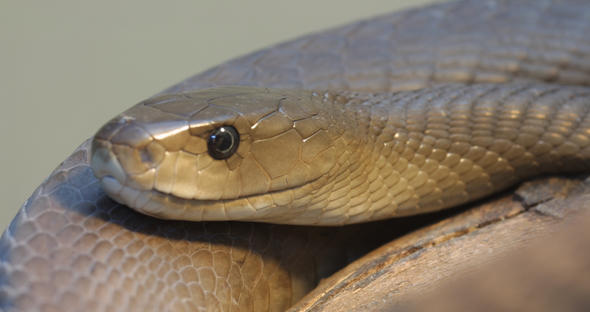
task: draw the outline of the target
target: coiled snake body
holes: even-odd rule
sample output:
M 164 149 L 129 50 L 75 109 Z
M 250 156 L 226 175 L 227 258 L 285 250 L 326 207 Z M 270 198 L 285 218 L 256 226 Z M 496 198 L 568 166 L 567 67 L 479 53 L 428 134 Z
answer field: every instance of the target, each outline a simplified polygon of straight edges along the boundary
M 187 220 L 241 220 L 310 225 L 342 225 L 439 210 L 482 197 L 541 173 L 585 170 L 590 162 L 590 90 L 586 87 L 590 82 L 590 6 L 583 1 L 496 1 L 456 1 L 376 18 L 299 39 L 239 58 L 182 82 L 158 96 L 136 105 L 111 121 L 96 134 L 89 154 L 89 143 L 84 144 L 49 177 L 25 204 L 1 240 L 0 303 L 5 310 L 180 310 L 282 310 L 292 305 L 322 278 L 345 263 L 354 238 L 369 239 L 367 228 L 312 228 L 253 223 L 164 221 L 138 214 L 109 199 L 104 192 L 138 211 L 164 218 Z M 230 127 L 237 132 L 228 146 L 208 143 L 221 127 Z M 224 147 L 217 155 L 211 148 Z

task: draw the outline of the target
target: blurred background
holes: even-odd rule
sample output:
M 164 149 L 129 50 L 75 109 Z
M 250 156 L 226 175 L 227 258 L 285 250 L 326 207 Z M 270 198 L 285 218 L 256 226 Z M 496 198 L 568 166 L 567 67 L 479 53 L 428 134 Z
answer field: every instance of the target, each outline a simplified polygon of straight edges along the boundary
M 113 1 L 60 0 L 52 1 L 29 1 L 1 0 L 0 8 L 0 230 L 5 228 L 23 203 L 61 161 L 105 122 L 128 107 L 190 76 L 227 60 L 261 48 L 311 32 L 410 6 L 417 6 L 434 0 L 371 0 L 367 1 L 317 0 L 284 1 L 280 0 L 238 1 L 157 1 L 151 0 Z

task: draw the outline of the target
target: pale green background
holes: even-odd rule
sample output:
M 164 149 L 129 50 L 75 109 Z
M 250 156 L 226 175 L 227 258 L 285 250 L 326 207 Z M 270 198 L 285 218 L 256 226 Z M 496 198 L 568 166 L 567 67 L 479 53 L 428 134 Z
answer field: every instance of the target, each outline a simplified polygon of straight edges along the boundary
M 113 1 L 58 0 L 54 1 L 30 1 L 0 0 L 0 191 L 0 229 L 5 228 L 25 200 L 56 166 L 108 119 L 133 104 L 189 76 L 229 59 L 263 47 L 313 31 L 412 5 L 419 5 L 433 0 L 327 1 L 316 0 L 214 1 Z

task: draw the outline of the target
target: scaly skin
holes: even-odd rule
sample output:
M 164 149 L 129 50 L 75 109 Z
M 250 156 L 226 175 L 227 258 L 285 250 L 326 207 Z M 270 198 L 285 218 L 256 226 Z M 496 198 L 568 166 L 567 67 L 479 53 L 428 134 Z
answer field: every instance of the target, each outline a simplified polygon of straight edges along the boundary
M 61 165 L 38 189 L 25 204 L 0 241 L 0 306 L 7 311 L 84 311 L 240 310 L 249 311 L 282 310 L 308 291 L 321 275 L 342 264 L 342 256 L 323 257 L 327 245 L 336 255 L 347 253 L 350 241 L 320 234 L 333 229 L 317 230 L 319 234 L 310 234 L 306 228 L 243 223 L 191 223 L 164 221 L 142 216 L 110 200 L 99 186 L 88 165 L 88 147 L 86 143 Z M 442 82 L 465 83 L 509 83 L 520 81 L 587 86 L 590 82 L 590 45 L 587 36 L 590 26 L 590 5 L 583 0 L 473 1 L 447 3 L 384 16 L 305 37 L 239 58 L 182 82 L 164 93 L 191 91 L 219 85 L 254 85 L 279 88 L 381 92 L 425 88 Z M 312 263 L 317 270 L 307 270 Z
M 248 87 L 226 87 L 159 97 L 140 103 L 112 120 L 96 134 L 93 143 L 92 167 L 108 195 L 124 205 L 159 218 L 197 221 L 230 220 L 309 225 L 339 225 L 371 221 L 439 210 L 483 197 L 536 174 L 581 171 L 590 166 L 590 88 L 515 83 L 509 84 L 448 85 L 425 90 L 375 94 L 297 91 Z M 207 139 L 210 131 L 221 126 L 234 126 L 240 136 L 239 148 L 231 157 L 224 160 L 213 159 L 207 152 Z

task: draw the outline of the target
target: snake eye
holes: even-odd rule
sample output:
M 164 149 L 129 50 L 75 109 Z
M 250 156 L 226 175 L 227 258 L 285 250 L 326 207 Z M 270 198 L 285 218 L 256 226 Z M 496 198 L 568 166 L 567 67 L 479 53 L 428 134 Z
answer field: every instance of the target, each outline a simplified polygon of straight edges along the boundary
M 212 131 L 209 137 L 207 147 L 208 145 L 208 154 L 215 159 L 219 160 L 226 159 L 233 155 L 237 149 L 239 142 L 239 135 L 235 128 L 230 126 L 222 126 Z

